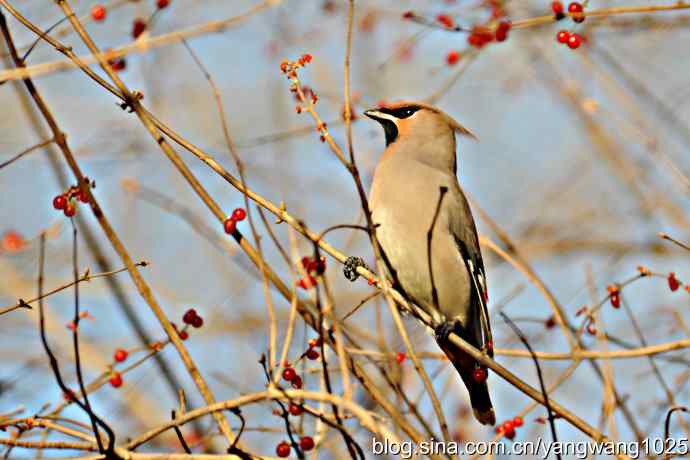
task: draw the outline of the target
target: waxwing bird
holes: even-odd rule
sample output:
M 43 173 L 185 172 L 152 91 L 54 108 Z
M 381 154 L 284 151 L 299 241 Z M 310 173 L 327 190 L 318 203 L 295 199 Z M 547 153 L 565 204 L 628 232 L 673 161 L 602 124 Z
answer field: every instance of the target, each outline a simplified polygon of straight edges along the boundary
M 364 111 L 365 115 L 381 124 L 385 132 L 386 148 L 376 168 L 370 193 L 370 207 L 385 266 L 391 281 L 405 296 L 432 317 L 437 342 L 457 370 L 468 390 L 475 417 L 482 424 L 495 425 L 495 417 L 486 380 L 487 373 L 471 356 L 449 342 L 448 336 L 452 331 L 477 348 L 493 356 L 493 347 L 486 303 L 488 299 L 484 268 L 475 225 L 468 202 L 457 180 L 456 133 L 473 137 L 471 133 L 445 113 L 424 103 L 400 102 L 380 108 Z

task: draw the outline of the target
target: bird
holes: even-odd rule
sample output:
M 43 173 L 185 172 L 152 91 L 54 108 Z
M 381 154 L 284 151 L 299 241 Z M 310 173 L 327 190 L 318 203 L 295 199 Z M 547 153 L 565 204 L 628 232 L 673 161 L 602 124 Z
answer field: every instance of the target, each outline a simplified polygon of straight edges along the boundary
M 486 277 L 475 224 L 468 201 L 457 179 L 456 134 L 473 138 L 473 134 L 448 115 L 435 107 L 419 102 L 401 101 L 365 111 L 365 115 L 383 126 L 386 147 L 375 168 L 369 195 L 369 205 L 376 238 L 380 247 L 386 275 L 396 289 L 431 317 L 436 341 L 455 367 L 468 391 L 475 418 L 483 425 L 495 425 L 496 418 L 487 383 L 487 371 L 471 356 L 449 341 L 451 331 L 493 358 L 493 345 L 487 305 L 488 299 Z

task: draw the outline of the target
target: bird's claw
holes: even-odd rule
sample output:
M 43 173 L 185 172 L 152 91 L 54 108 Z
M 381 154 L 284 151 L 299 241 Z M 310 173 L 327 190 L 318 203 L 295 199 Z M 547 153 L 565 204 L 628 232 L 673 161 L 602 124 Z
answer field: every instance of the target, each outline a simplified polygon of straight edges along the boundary
M 451 333 L 455 331 L 456 327 L 456 323 L 452 321 L 445 321 L 437 325 L 435 329 L 435 334 L 437 341 L 443 343 L 447 341 L 448 337 Z
M 344 264 L 343 272 L 345 276 L 349 281 L 353 282 L 357 280 L 360 275 L 356 272 L 358 267 L 363 267 L 369 269 L 363 259 L 359 257 L 350 256 L 346 260 Z

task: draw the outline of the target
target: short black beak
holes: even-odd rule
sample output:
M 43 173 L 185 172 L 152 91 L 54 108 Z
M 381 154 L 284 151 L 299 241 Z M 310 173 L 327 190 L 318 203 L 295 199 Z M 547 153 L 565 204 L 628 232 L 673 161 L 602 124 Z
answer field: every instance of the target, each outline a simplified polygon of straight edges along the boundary
M 364 111 L 364 115 L 374 120 L 381 122 L 382 121 L 386 119 L 380 115 L 383 113 L 378 110 L 374 109 L 371 109 Z
M 392 116 L 381 111 L 376 109 L 371 109 L 364 111 L 364 115 L 380 123 L 384 130 L 386 141 L 387 146 L 394 142 L 398 135 L 398 130 L 395 122 Z

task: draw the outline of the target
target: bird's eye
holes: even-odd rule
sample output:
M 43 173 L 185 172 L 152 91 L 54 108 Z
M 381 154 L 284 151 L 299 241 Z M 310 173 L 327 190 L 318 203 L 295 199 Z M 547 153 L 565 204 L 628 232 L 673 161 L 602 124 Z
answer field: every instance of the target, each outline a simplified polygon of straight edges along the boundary
M 400 119 L 408 118 L 418 111 L 421 108 L 414 106 L 408 106 L 410 107 L 405 107 L 398 109 L 394 111 L 393 115 Z

